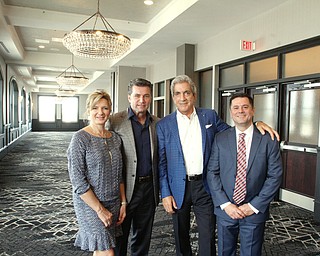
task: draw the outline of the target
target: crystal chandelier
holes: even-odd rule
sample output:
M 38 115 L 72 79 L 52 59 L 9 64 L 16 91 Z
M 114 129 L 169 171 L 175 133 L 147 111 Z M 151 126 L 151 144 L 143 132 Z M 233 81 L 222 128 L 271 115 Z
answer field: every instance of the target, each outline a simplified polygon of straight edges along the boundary
M 102 15 L 99 10 L 99 0 L 98 1 L 98 9 L 96 13 L 91 16 L 86 20 L 78 26 L 71 32 L 65 35 L 63 39 L 63 45 L 72 53 L 77 56 L 88 58 L 99 59 L 114 59 L 118 58 L 128 51 L 131 45 L 131 40 L 127 36 L 117 33 L 109 23 Z M 78 30 L 78 28 L 88 21 L 93 18 L 95 17 L 94 25 L 92 30 Z M 96 30 L 96 25 L 98 18 L 100 18 L 106 30 Z
M 82 74 L 79 70 L 79 69 L 74 66 L 73 63 L 73 54 L 72 57 L 72 65 L 69 67 L 64 71 L 57 77 L 56 78 L 57 83 L 61 86 L 76 86 L 83 87 L 88 85 L 89 81 L 89 79 Z
M 61 85 L 58 90 L 55 91 L 56 96 L 60 98 L 63 97 L 71 97 L 75 95 L 76 94 L 76 90 L 69 88 L 63 88 Z

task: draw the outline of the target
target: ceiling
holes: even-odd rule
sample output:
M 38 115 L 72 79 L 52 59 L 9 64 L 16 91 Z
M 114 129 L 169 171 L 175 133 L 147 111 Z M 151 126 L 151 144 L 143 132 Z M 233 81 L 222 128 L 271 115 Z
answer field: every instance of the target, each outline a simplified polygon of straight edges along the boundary
M 174 54 L 177 47 L 185 43 L 196 44 L 225 30 L 276 7 L 284 2 L 283 0 L 270 0 L 266 1 L 258 0 L 155 0 L 152 6 L 145 6 L 142 0 L 99 0 L 99 10 L 117 32 L 124 34 L 132 39 L 132 45 L 130 51 L 118 60 L 94 60 L 74 57 L 74 64 L 84 75 L 90 79 L 90 84 L 85 88 L 81 88 L 79 93 L 87 93 L 99 88 L 103 88 L 111 73 L 118 65 L 127 66 L 146 67 L 154 64 Z M 64 35 L 72 30 L 97 11 L 98 7 L 98 0 L 0 0 L 0 53 L 6 61 L 34 92 L 53 92 L 59 87 L 55 80 L 57 76 L 72 64 L 72 55 L 63 45 L 61 41 Z

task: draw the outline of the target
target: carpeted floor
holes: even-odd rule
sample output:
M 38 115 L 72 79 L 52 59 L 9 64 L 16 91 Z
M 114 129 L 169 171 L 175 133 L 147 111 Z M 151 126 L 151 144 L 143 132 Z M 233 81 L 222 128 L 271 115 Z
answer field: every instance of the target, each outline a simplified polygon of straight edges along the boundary
M 13 150 L 0 161 L 0 196 L 1 200 L 0 209 L 0 256 L 15 255 L 26 255 L 31 256 L 42 255 L 93 255 L 90 253 L 81 251 L 73 247 L 74 238 L 77 226 L 72 204 L 71 189 L 67 169 L 66 151 L 73 133 L 45 132 L 31 132 L 25 136 Z M 267 224 L 263 255 L 320 255 L 320 226 L 313 222 L 312 213 L 283 202 L 273 202 L 271 209 L 271 218 Z M 171 220 L 160 205 L 157 209 L 153 231 L 152 242 L 149 255 L 175 255 L 175 251 Z M 193 220 L 191 234 L 195 255 L 197 251 L 197 240 L 196 225 Z

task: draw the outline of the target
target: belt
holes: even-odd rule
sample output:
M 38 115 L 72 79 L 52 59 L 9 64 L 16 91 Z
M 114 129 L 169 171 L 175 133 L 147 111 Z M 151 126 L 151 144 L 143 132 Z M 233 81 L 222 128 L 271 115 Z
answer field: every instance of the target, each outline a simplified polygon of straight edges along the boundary
M 152 176 L 150 175 L 148 176 L 142 176 L 138 177 L 138 182 L 141 183 L 148 182 L 152 180 Z
M 198 174 L 200 175 L 187 175 L 187 180 L 190 181 L 195 181 L 202 180 L 202 174 Z

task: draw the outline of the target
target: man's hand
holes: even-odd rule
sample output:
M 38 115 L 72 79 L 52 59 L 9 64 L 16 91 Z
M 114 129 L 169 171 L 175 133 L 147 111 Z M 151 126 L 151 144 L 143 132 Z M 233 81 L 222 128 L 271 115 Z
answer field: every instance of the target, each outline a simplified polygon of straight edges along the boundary
M 239 205 L 239 209 L 246 215 L 244 216 L 249 216 L 253 214 L 254 214 L 254 212 L 249 205 L 250 204 L 244 204 L 240 206 Z
M 117 225 L 123 224 L 122 223 L 124 220 L 126 216 L 126 204 L 122 204 L 121 206 L 119 215 L 118 220 L 116 224 Z
M 255 123 L 255 124 L 257 128 L 260 132 L 260 133 L 264 135 L 266 130 L 270 135 L 272 139 L 273 140 L 274 140 L 274 136 L 276 136 L 277 140 L 280 141 L 280 137 L 277 131 L 276 131 L 268 125 L 266 124 L 262 121 L 259 121 Z
M 246 217 L 245 213 L 238 207 L 237 206 L 233 204 L 230 204 L 224 208 L 224 211 L 233 219 L 242 219 Z
M 177 209 L 177 206 L 175 201 L 173 197 L 174 196 L 169 196 L 162 199 L 163 206 L 165 209 L 167 213 L 171 214 L 175 213 L 175 209 Z

